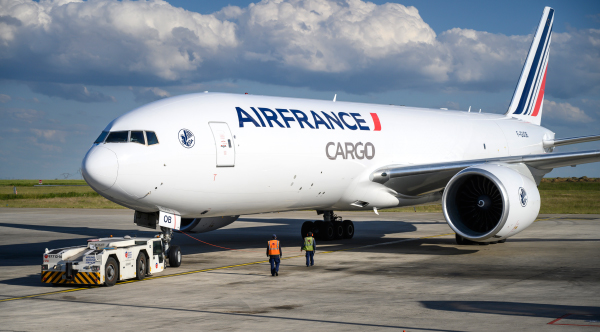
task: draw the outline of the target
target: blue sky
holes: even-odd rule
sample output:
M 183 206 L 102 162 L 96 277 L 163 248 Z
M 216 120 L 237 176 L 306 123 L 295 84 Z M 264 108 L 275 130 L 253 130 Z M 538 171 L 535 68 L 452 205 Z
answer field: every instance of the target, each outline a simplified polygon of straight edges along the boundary
M 161 98 L 203 90 L 323 99 L 331 99 L 336 92 L 339 100 L 465 110 L 470 106 L 490 113 L 505 113 L 536 26 L 544 6 L 552 6 L 556 12 L 550 56 L 542 125 L 556 132 L 558 138 L 600 133 L 600 1 L 437 1 L 409 0 L 394 3 L 332 0 L 300 1 L 195 1 L 143 2 L 91 1 L 87 2 L 0 0 L 0 178 L 59 178 L 75 176 L 85 153 L 102 129 L 114 118 L 134 108 Z M 600 165 L 589 164 L 553 170 L 548 176 L 581 176 L 600 177 Z M 600 142 L 561 147 L 558 151 L 600 149 Z

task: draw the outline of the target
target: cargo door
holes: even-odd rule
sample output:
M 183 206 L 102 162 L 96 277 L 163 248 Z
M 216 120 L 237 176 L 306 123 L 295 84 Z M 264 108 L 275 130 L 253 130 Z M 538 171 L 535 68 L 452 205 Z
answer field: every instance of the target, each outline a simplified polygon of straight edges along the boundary
M 221 122 L 210 122 L 209 124 L 211 128 L 215 142 L 216 150 L 216 167 L 233 167 L 235 164 L 235 151 L 233 139 L 227 123 Z

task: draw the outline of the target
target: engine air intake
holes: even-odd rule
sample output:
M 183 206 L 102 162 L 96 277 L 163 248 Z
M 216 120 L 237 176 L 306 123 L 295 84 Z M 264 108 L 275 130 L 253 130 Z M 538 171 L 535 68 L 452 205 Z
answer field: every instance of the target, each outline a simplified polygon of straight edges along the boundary
M 497 186 L 489 179 L 481 175 L 471 175 L 465 177 L 464 181 L 458 188 L 456 194 L 456 209 L 464 226 L 475 232 L 484 234 L 494 229 L 501 219 L 503 210 L 503 202 L 501 193 Z

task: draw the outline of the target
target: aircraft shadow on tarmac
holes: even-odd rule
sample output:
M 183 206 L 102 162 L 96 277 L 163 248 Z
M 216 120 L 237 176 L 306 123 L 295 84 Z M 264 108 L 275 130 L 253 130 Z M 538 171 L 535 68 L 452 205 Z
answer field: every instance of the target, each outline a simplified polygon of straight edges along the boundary
M 421 304 L 426 308 L 434 310 L 439 310 L 466 313 L 477 313 L 516 316 L 545 317 L 551 319 L 555 319 L 569 314 L 569 320 L 590 320 L 592 316 L 600 315 L 600 307 L 559 305 L 512 302 L 484 301 L 421 301 Z
M 266 248 L 266 244 L 272 234 L 277 234 L 283 248 L 298 246 L 298 252 L 294 250 L 293 255 L 299 254 L 302 239 L 298 231 L 304 220 L 292 219 L 275 219 L 242 218 L 238 221 L 261 223 L 260 226 L 248 227 L 228 228 L 206 233 L 190 233 L 194 238 L 226 248 L 232 248 L 257 249 L 256 260 L 265 259 L 264 254 L 260 251 Z M 387 234 L 410 233 L 416 231 L 416 226 L 412 222 L 396 221 L 361 221 L 355 223 L 356 233 L 354 239 L 344 239 L 329 241 L 317 241 L 317 250 L 336 250 L 346 248 L 357 248 L 353 251 L 368 250 L 362 246 L 400 240 L 404 238 L 383 238 Z M 46 242 L 0 245 L 0 264 L 4 266 L 24 266 L 41 264 L 41 257 L 45 248 L 57 248 L 81 245 L 85 244 L 86 238 L 74 238 L 55 240 Z M 367 248 L 371 252 L 379 252 L 403 254 L 442 255 L 453 255 L 470 254 L 478 251 L 471 248 L 461 248 L 441 246 L 455 244 L 453 239 L 434 238 L 417 240 L 392 246 L 378 246 Z M 74 227 L 35 225 L 28 225 L 12 223 L 0 223 L 0 227 L 10 227 L 28 230 L 52 232 L 93 238 L 110 236 L 121 237 L 126 235 L 142 237 L 154 237 L 158 232 L 144 229 L 134 230 L 122 230 L 88 227 Z M 197 241 L 183 234 L 175 234 L 172 244 L 180 245 L 184 255 L 222 251 L 226 250 L 211 246 Z M 25 285 L 39 284 L 39 274 L 0 281 L 0 284 Z M 319 244 L 327 244 L 327 247 L 319 247 Z M 421 245 L 427 244 L 426 251 Z
M 243 248 L 261 250 L 266 250 L 267 241 L 271 239 L 272 234 L 276 234 L 284 250 L 284 255 L 298 254 L 303 241 L 299 229 L 302 224 L 303 220 L 293 219 L 264 219 L 240 218 L 239 221 L 258 222 L 272 225 L 260 227 L 222 229 L 214 232 L 204 233 L 190 233 L 189 235 L 200 240 L 223 247 L 236 249 Z M 355 222 L 355 236 L 351 239 L 341 239 L 329 241 L 323 241 L 317 240 L 317 251 L 327 251 L 351 248 L 355 251 L 362 251 L 364 246 L 407 239 L 407 237 L 384 238 L 388 234 L 408 234 L 416 231 L 417 229 L 414 223 L 401 221 L 386 221 L 378 220 Z M 427 239 L 411 241 L 411 246 L 397 245 L 391 250 L 385 246 L 376 246 L 367 248 L 371 252 L 380 252 L 404 254 L 460 255 L 473 253 L 477 250 L 438 246 L 435 244 L 454 244 L 454 238 L 450 239 Z M 183 234 L 176 234 L 176 244 L 181 245 L 185 254 L 196 254 L 223 250 L 197 241 Z M 427 251 L 414 250 L 414 244 L 430 244 Z M 298 247 L 291 253 L 287 253 L 284 247 Z M 264 255 L 258 251 L 257 257 L 262 259 Z

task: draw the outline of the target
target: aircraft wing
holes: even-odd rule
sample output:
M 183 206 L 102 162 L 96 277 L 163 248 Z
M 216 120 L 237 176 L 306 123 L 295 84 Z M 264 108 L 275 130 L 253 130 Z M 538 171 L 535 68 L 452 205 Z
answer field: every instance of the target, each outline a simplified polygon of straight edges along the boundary
M 541 170 L 549 170 L 560 167 L 596 162 L 600 161 L 600 150 L 593 150 L 591 151 L 539 154 L 535 155 L 513 156 L 497 158 L 469 160 L 463 161 L 428 164 L 405 166 L 407 165 L 391 165 L 380 168 L 373 172 L 370 177 L 371 181 L 383 184 L 402 195 L 412 196 L 416 196 L 442 190 L 453 176 L 460 171 L 468 167 L 480 164 L 499 162 L 511 164 L 523 164 Z

